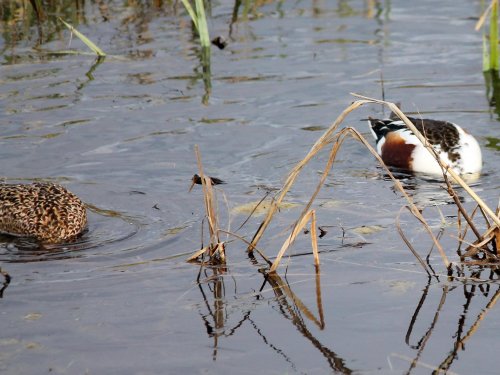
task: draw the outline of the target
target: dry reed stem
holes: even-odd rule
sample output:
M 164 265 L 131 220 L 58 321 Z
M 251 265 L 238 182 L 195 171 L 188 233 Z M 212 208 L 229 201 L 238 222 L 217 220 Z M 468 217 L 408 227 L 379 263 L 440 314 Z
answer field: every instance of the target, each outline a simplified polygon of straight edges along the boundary
M 482 237 L 480 233 L 477 229 L 473 222 L 472 218 L 470 217 L 460 201 L 460 200 L 454 189 L 452 187 L 446 175 L 447 174 L 443 174 L 447 187 L 447 191 L 450 196 L 453 200 L 457 207 L 459 211 L 462 215 L 466 221 L 468 225 L 469 226 L 476 236 L 478 240 L 482 240 Z
M 434 235 L 430 227 L 427 223 L 425 219 L 422 215 L 420 211 L 413 202 L 412 198 L 408 195 L 401 184 L 399 180 L 397 180 L 391 172 L 388 167 L 383 161 L 376 151 L 368 142 L 357 130 L 350 128 L 345 128 L 348 130 L 365 146 L 376 159 L 390 177 L 393 182 L 395 186 L 408 202 L 410 212 L 421 222 L 437 248 L 445 265 L 446 269 L 449 267 L 450 263 L 441 245 L 437 239 Z
M 236 231 L 238 231 L 247 223 L 258 208 L 265 200 L 268 197 L 269 193 L 268 191 L 262 198 L 255 206 L 252 210 L 248 216 L 238 228 Z
M 331 169 L 337 153 L 347 134 L 360 141 L 370 152 L 374 156 L 390 177 L 396 187 L 406 199 L 408 201 L 412 214 L 421 222 L 432 239 L 439 252 L 446 267 L 448 268 L 450 263 L 442 247 L 411 198 L 406 192 L 400 182 L 394 176 L 378 154 L 359 132 L 352 128 L 345 128 L 335 134 L 334 132 L 343 121 L 348 114 L 366 103 L 379 103 L 389 105 L 397 110 L 409 122 L 395 104 L 383 101 L 377 101 L 370 98 L 366 98 L 353 103 L 341 113 L 335 121 L 325 133 L 317 140 L 308 153 L 292 170 L 289 174 L 284 185 L 275 201 L 271 204 L 266 217 L 259 227 L 252 240 L 251 245 L 246 249 L 250 252 L 260 239 L 273 217 L 279 204 L 284 198 L 302 169 L 317 153 L 329 143 L 334 142 L 327 164 L 319 183 L 316 189 L 297 222 L 302 223 L 313 201 L 321 188 L 323 183 Z M 296 231 L 297 223 L 287 241 L 283 245 L 270 271 L 274 272 L 283 254 L 293 240 L 290 241 Z M 423 266 L 427 273 L 427 268 Z
M 400 217 L 403 210 L 408 207 L 404 206 L 403 206 L 398 213 L 397 217 L 396 218 L 396 227 L 401 237 L 407 246 L 416 258 L 427 273 L 430 278 L 431 274 L 431 273 L 423 260 L 414 248 L 410 241 L 407 239 L 401 227 L 400 221 Z
M 210 248 L 211 247 L 207 246 L 199 250 L 194 253 L 188 258 L 185 260 L 188 262 L 195 261 L 195 260 L 206 252 L 208 252 Z
M 219 238 L 219 231 L 217 209 L 217 202 L 210 178 L 204 175 L 201 159 L 201 155 L 197 144 L 194 148 L 197 161 L 199 173 L 202 185 L 205 209 L 209 230 L 210 238 L 209 245 L 198 251 L 188 258 L 187 261 L 193 261 L 205 253 L 208 253 L 210 260 L 214 260 L 218 254 L 218 262 L 225 263 L 225 247 L 224 242 L 221 242 Z
M 432 374 L 435 374 L 446 373 L 446 375 L 459 375 L 458 373 L 450 371 L 445 371 L 440 369 L 436 366 L 427 363 L 419 360 L 415 361 L 413 358 L 397 353 L 391 353 L 390 356 L 406 361 L 411 364 L 417 365 L 423 368 L 430 370 L 432 370 Z
M 224 233 L 228 235 L 233 236 L 237 238 L 246 244 L 248 245 L 252 244 L 247 240 L 241 236 L 236 234 L 236 233 L 219 229 L 219 232 Z M 270 267 L 272 264 L 272 263 L 266 255 L 260 250 L 258 248 L 254 248 L 254 252 L 255 250 L 268 264 Z
M 297 176 L 305 165 L 327 144 L 331 141 L 331 136 L 348 114 L 362 105 L 370 101 L 366 101 L 360 100 L 353 103 L 341 113 L 335 121 L 315 143 L 301 162 L 297 164 L 289 174 L 284 185 L 275 201 L 270 206 L 266 217 L 259 227 L 252 240 L 251 243 L 247 250 L 251 252 L 253 248 L 261 238 L 264 232 L 270 223 L 280 203 L 281 203 Z
M 345 134 L 344 136 L 337 134 L 336 138 L 337 138 L 332 147 L 328 160 L 321 177 L 314 192 L 303 210 L 294 226 L 294 228 L 296 227 L 298 222 L 302 222 L 306 216 L 311 212 L 310 208 L 312 204 L 324 183 L 327 177 L 330 172 L 336 157 L 338 151 L 340 147 L 345 139 Z M 311 239 L 314 257 L 316 266 L 319 271 L 319 254 L 317 245 L 316 226 L 316 217 L 315 212 L 316 211 L 312 210 L 311 217 Z
M 321 177 L 316 187 L 316 188 L 308 202 L 302 211 L 299 217 L 298 221 L 302 219 L 306 215 L 309 210 L 322 187 L 327 177 L 330 173 L 338 152 L 346 137 L 346 133 L 342 131 L 335 134 L 335 137 L 330 141 L 334 141 L 332 148 L 330 152 L 329 157 L 324 169 Z
M 466 225 L 463 230 L 461 236 L 459 233 L 458 237 L 462 239 L 465 239 L 466 236 L 469 228 L 469 225 Z M 473 220 L 478 209 L 479 209 L 479 205 L 476 205 L 470 216 L 471 220 Z M 460 209 L 458 212 L 458 216 L 463 215 L 463 213 Z M 460 241 L 459 247 L 458 250 L 460 250 L 461 245 L 463 242 L 464 241 Z M 481 238 L 475 242 L 483 240 Z M 484 237 L 484 236 L 485 235 L 481 236 Z M 465 250 L 468 251 L 468 250 L 469 249 Z
M 319 264 L 320 264 L 318 247 L 317 240 L 316 223 L 316 219 L 315 210 L 311 210 L 311 227 L 310 231 L 311 239 L 311 246 L 312 246 L 315 263 L 316 272 L 320 271 L 319 270 Z
M 495 1 L 496 2 L 499 0 L 492 0 L 489 5 L 480 17 L 475 26 L 475 31 L 478 31 L 484 24 L 487 17 L 491 11 L 491 10 Z
M 205 206 L 205 210 L 209 224 L 210 238 L 212 244 L 213 235 L 216 235 L 218 227 L 217 224 L 217 217 L 215 213 L 214 204 L 213 202 L 214 200 L 212 185 L 209 177 L 205 177 L 201 160 L 201 155 L 197 144 L 194 148 L 201 180 L 202 184 L 203 193 Z M 217 240 L 214 244 L 218 242 Z
M 316 267 L 319 267 L 319 258 L 317 244 L 315 225 L 316 225 L 315 212 L 314 210 L 310 210 L 309 212 L 300 219 L 294 227 L 288 238 L 286 239 L 279 252 L 276 258 L 268 272 L 271 273 L 275 273 L 278 266 L 283 256 L 288 249 L 294 241 L 296 237 L 304 227 L 308 221 L 311 221 L 311 230 L 310 232 L 313 250 L 315 263 Z
M 466 255 L 467 256 L 469 257 L 475 254 L 480 250 L 482 250 L 482 247 L 488 243 L 493 239 L 493 236 L 485 237 L 481 242 L 477 243 L 473 243 L 466 241 L 463 237 L 459 237 L 451 235 L 451 237 L 457 239 L 458 241 L 466 244 L 469 245 Z M 492 254 L 490 254 L 491 258 L 498 259 Z M 475 249 L 475 251 L 469 252 L 469 250 L 473 250 L 472 249 Z M 485 252 L 486 255 L 489 252 Z

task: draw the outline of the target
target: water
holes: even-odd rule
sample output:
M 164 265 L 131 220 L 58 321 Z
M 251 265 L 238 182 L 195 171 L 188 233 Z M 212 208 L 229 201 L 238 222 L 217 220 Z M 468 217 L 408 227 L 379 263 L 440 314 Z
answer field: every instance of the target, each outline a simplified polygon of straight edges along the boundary
M 457 122 L 476 135 L 483 149 L 484 173 L 473 187 L 493 208 L 498 200 L 499 123 L 481 70 L 482 36 L 473 30 L 480 3 L 461 1 L 451 3 L 387 1 L 347 1 L 253 2 L 245 18 L 243 4 L 233 20 L 234 3 L 226 0 L 213 4 L 208 25 L 212 36 L 222 35 L 230 42 L 224 51 L 212 47 L 210 87 L 204 78 L 196 40 L 180 4 L 176 8 L 168 2 L 145 5 L 124 2 L 90 3 L 61 2 L 52 11 L 63 16 L 110 55 L 101 63 L 91 56 L 48 53 L 68 49 L 69 32 L 53 20 L 42 25 L 42 45 L 33 16 L 6 16 L 19 2 L 2 4 L 0 148 L 3 178 L 8 182 L 42 180 L 60 182 L 89 204 L 89 231 L 75 243 L 43 250 L 30 240 L 0 237 L 0 266 L 13 277 L 1 300 L 0 369 L 10 374 L 69 373 L 121 374 L 192 373 L 428 373 L 440 365 L 455 373 L 497 373 L 494 351 L 499 325 L 497 273 L 478 269 L 477 282 L 446 278 L 440 256 L 434 251 L 429 259 L 441 277 L 429 279 L 397 234 L 396 214 L 404 202 L 361 144 L 347 139 L 316 203 L 318 224 L 328 232 L 320 239 L 321 273 L 317 279 L 311 254 L 284 259 L 277 279 L 264 284 L 260 258 L 254 265 L 245 254 L 245 245 L 237 241 L 227 243 L 228 269 L 200 269 L 184 260 L 200 247 L 203 206 L 200 186 L 188 193 L 192 175 L 197 172 L 194 145 L 199 145 L 206 174 L 223 179 L 230 215 L 220 192 L 221 222 L 235 231 L 247 216 L 232 209 L 261 199 L 267 191 L 279 188 L 289 170 L 305 155 L 313 143 L 353 99 L 351 92 L 381 98 L 383 88 L 386 98 L 401 102 L 405 111 Z M 451 260 L 456 261 L 456 213 L 440 183 L 402 175 L 407 190 L 422 207 L 436 234 L 442 226 L 440 210 L 447 220 L 441 240 Z M 295 219 L 313 191 L 327 159 L 325 151 L 306 168 L 287 198 L 290 207 L 282 209 L 259 245 L 269 257 L 277 253 Z M 403 213 L 402 229 L 424 257 L 432 244 L 416 221 Z M 382 107 L 371 105 L 349 115 L 344 125 L 353 126 L 371 139 L 363 118 L 384 116 Z M 293 248 L 295 254 L 310 253 L 310 237 L 301 234 Z M 251 238 L 263 216 L 251 220 L 237 233 Z M 70 47 L 84 52 L 86 47 L 74 37 Z M 472 210 L 471 200 L 460 191 L 466 206 Z

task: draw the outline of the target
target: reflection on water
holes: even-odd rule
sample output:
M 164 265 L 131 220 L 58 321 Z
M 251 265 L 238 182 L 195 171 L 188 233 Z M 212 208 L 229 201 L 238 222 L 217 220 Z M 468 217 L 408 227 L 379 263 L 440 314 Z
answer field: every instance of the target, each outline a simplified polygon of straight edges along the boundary
M 198 280 L 198 286 L 203 299 L 206 311 L 200 314 L 205 326 L 208 337 L 213 338 L 213 360 L 216 360 L 220 338 L 233 336 L 245 322 L 249 322 L 251 326 L 266 345 L 287 363 L 294 371 L 298 371 L 296 360 L 285 353 L 286 349 L 279 348 L 273 344 L 268 335 L 272 336 L 275 332 L 268 332 L 260 326 L 259 322 L 252 318 L 253 307 L 235 312 L 242 317 L 232 325 L 228 326 L 230 309 L 227 305 L 230 297 L 226 295 L 226 287 L 224 279 L 227 271 L 223 268 L 202 268 Z M 291 323 L 294 327 L 326 360 L 330 368 L 334 371 L 349 375 L 353 371 L 346 366 L 346 361 L 325 345 L 313 334 L 307 326 L 307 320 L 311 322 L 321 330 L 325 329 L 325 323 L 322 303 L 320 275 L 319 269 L 316 273 L 316 305 L 318 313 L 317 318 L 311 311 L 292 290 L 289 284 L 276 274 L 264 275 L 264 281 L 258 293 L 253 294 L 256 301 L 264 299 L 262 293 L 268 283 L 275 296 L 274 301 L 277 305 L 277 309 L 283 318 Z M 202 274 L 203 280 L 199 281 Z
M 417 174 L 390 168 L 394 176 L 400 181 L 406 192 L 413 200 L 416 205 L 420 207 L 428 207 L 452 204 L 454 200 L 447 191 L 447 187 L 442 178 L 421 174 Z M 481 185 L 481 181 L 478 175 L 473 175 L 469 176 L 465 175 L 463 179 L 471 188 L 480 191 Z M 467 201 L 471 201 L 469 195 L 458 186 L 451 184 L 458 194 L 459 201 L 463 203 Z M 384 181 L 391 181 L 390 176 L 382 172 L 381 177 Z M 397 194 L 397 189 L 392 186 L 392 190 Z
M 0 299 L 3 298 L 3 294 L 6 288 L 7 288 L 11 281 L 11 278 L 9 274 L 0 268 L 0 274 L 1 274 L 3 278 L 3 282 L 2 285 L 0 289 Z
M 254 317 L 255 305 L 266 300 L 263 293 L 268 293 L 267 284 L 271 287 L 274 297 L 267 308 L 279 313 L 280 317 L 291 323 L 300 336 L 294 335 L 294 340 L 300 337 L 325 358 L 330 370 L 344 374 L 357 373 L 354 369 L 347 365 L 348 361 L 331 349 L 331 343 L 326 346 L 308 326 L 310 322 L 321 332 L 329 329 L 324 317 L 335 315 L 335 311 L 323 311 L 320 273 L 316 271 L 315 280 L 316 303 L 317 315 L 312 312 L 293 291 L 291 285 L 276 274 L 265 275 L 262 285 L 258 291 L 252 294 L 253 301 L 248 308 L 236 309 L 232 305 L 235 297 L 228 292 L 228 288 L 237 290 L 238 286 L 234 278 L 230 281 L 231 286 L 226 285 L 227 269 L 214 267 L 201 269 L 198 279 L 198 286 L 203 302 L 199 312 L 208 337 L 212 339 L 212 360 L 218 361 L 218 349 L 222 344 L 221 339 L 231 339 L 247 322 L 262 340 L 261 343 L 267 347 L 286 363 L 293 372 L 301 372 L 300 360 L 278 345 L 274 344 L 271 338 L 277 336 L 274 330 L 267 331 L 264 324 Z M 486 279 L 481 277 L 483 273 L 488 273 L 488 269 L 480 269 L 473 272 L 469 278 L 476 281 L 473 285 L 462 284 L 463 279 L 451 279 L 434 285 L 431 277 L 425 286 L 413 312 L 407 316 L 409 323 L 403 340 L 414 355 L 410 356 L 392 352 L 388 359 L 397 367 L 396 362 L 402 361 L 408 363 L 409 367 L 401 373 L 410 374 L 416 372 L 418 368 L 429 368 L 436 373 L 449 371 L 461 352 L 466 350 L 465 343 L 480 330 L 480 325 L 495 306 L 500 294 L 500 287 L 491 283 L 498 280 L 498 275 L 490 272 Z M 433 344 L 432 335 L 440 329 L 440 316 L 447 315 L 445 329 L 453 328 L 453 324 L 450 315 L 455 313 L 456 320 L 453 331 L 447 333 L 447 347 L 440 338 L 437 349 Z M 455 310 L 456 302 L 452 302 L 454 306 L 447 306 L 447 297 L 454 299 L 458 297 L 463 290 L 462 310 Z M 435 358 L 439 358 L 440 362 L 431 365 L 425 358 L 431 354 Z M 342 348 L 343 339 L 334 345 Z M 437 299 L 434 306 L 426 300 Z M 433 292 L 437 289 L 441 291 L 440 296 Z M 240 317 L 235 320 L 234 313 Z M 474 307 L 473 300 L 478 300 Z M 453 310 L 448 313 L 447 308 Z
M 318 269 L 316 275 L 316 291 L 317 305 L 319 320 L 315 317 L 296 295 L 292 291 L 289 285 L 282 280 L 278 275 L 269 275 L 267 280 L 271 285 L 276 297 L 276 301 L 279 305 L 284 318 L 290 321 L 301 334 L 306 339 L 324 356 L 330 368 L 334 371 L 340 372 L 344 374 L 351 374 L 353 371 L 346 366 L 346 361 L 318 340 L 307 327 L 303 318 L 305 316 L 321 329 L 325 328 L 321 294 L 320 274 Z
M 456 321 L 456 331 L 449 334 L 452 341 L 451 340 L 448 355 L 442 347 L 442 362 L 435 367 L 434 372 L 447 372 L 458 357 L 460 352 L 465 351 L 465 343 L 478 331 L 480 324 L 486 317 L 488 313 L 492 310 L 500 296 L 500 286 L 492 287 L 491 281 L 498 280 L 498 275 L 493 275 L 490 271 L 489 280 L 483 280 L 476 284 L 462 286 L 463 294 L 463 311 L 457 312 Z M 425 287 L 412 317 L 406 334 L 405 341 L 407 345 L 416 351 L 416 354 L 410 362 L 410 368 L 404 373 L 409 374 L 417 367 L 421 365 L 420 359 L 425 351 L 426 345 L 431 341 L 431 337 L 434 331 L 438 329 L 440 314 L 444 308 L 446 303 L 446 298 L 449 293 L 460 290 L 460 287 L 451 287 L 448 285 L 442 285 L 442 293 L 433 316 L 427 328 L 416 342 L 410 343 L 415 325 L 424 306 L 429 293 L 429 289 L 431 285 L 429 279 L 429 284 Z M 486 304 L 479 302 L 484 306 L 476 316 L 469 317 L 473 298 L 482 298 L 486 298 Z M 472 274 L 472 278 L 481 280 L 481 272 L 489 272 L 486 270 L 478 270 Z

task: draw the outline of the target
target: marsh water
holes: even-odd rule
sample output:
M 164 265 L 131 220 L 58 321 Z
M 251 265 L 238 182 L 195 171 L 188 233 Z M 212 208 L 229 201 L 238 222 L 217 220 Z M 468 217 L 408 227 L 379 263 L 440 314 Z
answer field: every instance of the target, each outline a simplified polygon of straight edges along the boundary
M 227 238 L 227 267 L 201 267 L 184 260 L 208 241 L 201 186 L 188 192 L 193 174 L 198 172 L 193 146 L 200 148 L 205 173 L 225 181 L 218 192 L 221 226 L 250 240 L 263 217 L 247 207 L 280 188 L 288 172 L 308 151 L 319 136 L 354 99 L 350 92 L 400 102 L 406 112 L 460 123 L 478 138 L 483 150 L 484 170 L 474 189 L 491 207 L 497 207 L 499 187 L 500 127 L 496 98 L 498 78 L 482 74 L 482 33 L 473 30 L 481 10 L 481 1 L 228 1 L 210 2 L 208 22 L 211 37 L 223 36 L 229 44 L 223 49 L 212 46 L 209 68 L 202 62 L 198 39 L 180 1 L 57 1 L 49 3 L 39 24 L 29 2 L 9 0 L 1 3 L 0 128 L 1 176 L 8 183 L 41 180 L 61 183 L 80 196 L 89 206 L 89 229 L 77 242 L 45 248 L 28 239 L 0 236 L 0 267 L 13 278 L 0 298 L 0 372 L 8 374 L 328 374 L 427 374 L 442 368 L 450 374 L 497 374 L 500 310 L 495 306 L 500 290 L 496 269 L 463 266 L 463 272 L 475 279 L 448 278 L 439 254 L 433 249 L 428 260 L 439 276 L 429 278 L 397 233 L 396 216 L 406 203 L 361 143 L 347 139 L 314 205 L 318 223 L 326 232 L 319 238 L 321 269 L 315 274 L 309 234 L 301 234 L 275 277 L 266 281 L 261 271 L 267 264 L 259 258 L 248 258 L 245 244 L 231 236 Z M 457 262 L 457 212 L 439 181 L 401 174 L 402 183 L 421 208 L 452 261 Z M 258 246 L 268 257 L 275 256 L 310 196 L 329 157 L 326 149 L 305 168 Z M 420 224 L 403 211 L 400 227 L 424 258 L 433 245 Z M 365 118 L 389 116 L 380 105 L 366 105 L 350 114 L 342 126 L 352 126 L 370 138 Z M 108 54 L 99 61 L 55 17 L 65 18 Z M 464 205 L 472 211 L 474 203 L 458 188 Z

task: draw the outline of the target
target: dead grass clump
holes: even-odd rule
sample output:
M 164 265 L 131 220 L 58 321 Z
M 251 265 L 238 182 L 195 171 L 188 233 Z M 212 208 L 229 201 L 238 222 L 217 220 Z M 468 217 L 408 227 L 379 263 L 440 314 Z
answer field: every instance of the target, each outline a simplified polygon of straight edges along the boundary
M 207 246 L 203 246 L 203 238 L 202 241 L 202 248 L 187 259 L 188 262 L 197 261 L 203 263 L 206 255 L 208 258 L 208 262 L 212 264 L 225 264 L 226 260 L 225 251 L 225 243 L 220 240 L 219 235 L 220 231 L 218 218 L 217 201 L 213 187 L 213 180 L 209 177 L 204 175 L 200 152 L 197 146 L 195 146 L 195 150 L 199 172 L 199 176 L 193 177 L 193 184 L 199 179 L 202 185 L 206 217 L 209 233 L 209 242 Z

